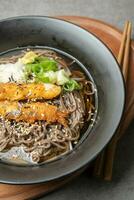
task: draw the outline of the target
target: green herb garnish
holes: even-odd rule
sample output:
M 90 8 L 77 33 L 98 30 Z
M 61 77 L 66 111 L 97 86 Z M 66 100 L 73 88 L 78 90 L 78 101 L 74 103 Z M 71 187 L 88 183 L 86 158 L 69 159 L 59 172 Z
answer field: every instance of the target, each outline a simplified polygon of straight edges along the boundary
M 81 87 L 75 80 L 71 79 L 69 81 L 65 83 L 63 87 L 65 91 L 67 91 L 80 90 L 81 88 Z
M 32 63 L 25 64 L 25 77 L 28 82 L 29 77 L 31 77 L 32 76 L 36 82 L 51 83 L 63 86 L 63 89 L 66 91 L 70 91 L 77 90 L 81 89 L 81 87 L 78 83 L 78 82 L 73 79 L 71 79 L 69 75 L 64 69 L 58 70 L 58 64 L 56 61 L 46 57 L 41 56 L 39 57 L 40 56 L 36 57 Z

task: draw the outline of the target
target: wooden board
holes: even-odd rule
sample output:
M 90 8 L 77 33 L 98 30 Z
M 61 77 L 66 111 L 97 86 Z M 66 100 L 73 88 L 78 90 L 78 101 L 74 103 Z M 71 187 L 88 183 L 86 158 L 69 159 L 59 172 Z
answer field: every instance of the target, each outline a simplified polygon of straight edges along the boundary
M 81 172 L 77 172 L 77 173 L 65 179 L 58 181 L 52 182 L 46 183 L 48 184 L 27 185 L 14 185 L 0 184 L 0 199 L 5 200 L 20 200 L 33 199 L 43 195 L 56 189 L 60 187 L 71 180 L 73 178 L 79 174 Z M 68 16 L 64 16 L 60 17 L 57 17 L 72 22 L 79 25 L 94 34 L 98 37 L 111 49 L 115 56 L 117 56 L 119 49 L 121 38 L 121 33 L 118 29 L 103 22 L 96 20 L 84 17 Z M 132 42 L 131 50 L 129 78 L 128 83 L 127 102 L 131 100 L 131 102 L 133 97 L 132 95 L 132 91 L 134 91 L 134 42 Z M 126 129 L 127 127 L 133 118 L 134 112 L 134 105 L 133 107 L 132 112 L 128 112 L 126 116 L 128 120 L 125 124 Z

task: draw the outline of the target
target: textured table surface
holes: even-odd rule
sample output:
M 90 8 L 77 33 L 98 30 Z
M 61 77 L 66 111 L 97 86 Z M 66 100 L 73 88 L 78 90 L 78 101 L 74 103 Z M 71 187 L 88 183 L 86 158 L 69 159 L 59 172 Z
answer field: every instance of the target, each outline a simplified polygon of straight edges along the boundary
M 93 178 L 89 178 L 86 174 L 83 174 L 70 183 L 63 187 L 57 191 L 47 195 L 47 196 L 41 198 L 40 200 L 78 200 L 121 200 L 134 200 L 134 132 L 134 126 L 133 122 L 127 131 L 127 133 L 121 141 L 117 151 L 115 164 L 113 181 L 109 183 L 104 182 Z M 13 16 L 26 15 L 52 15 L 50 16 L 59 15 L 78 15 L 87 16 L 92 18 L 96 18 L 107 22 L 112 24 L 120 28 L 122 28 L 125 20 L 127 19 L 131 20 L 134 25 L 134 0 L 70 0 L 0 0 L 0 19 L 1 19 Z M 133 30 L 133 39 L 134 37 L 134 28 Z

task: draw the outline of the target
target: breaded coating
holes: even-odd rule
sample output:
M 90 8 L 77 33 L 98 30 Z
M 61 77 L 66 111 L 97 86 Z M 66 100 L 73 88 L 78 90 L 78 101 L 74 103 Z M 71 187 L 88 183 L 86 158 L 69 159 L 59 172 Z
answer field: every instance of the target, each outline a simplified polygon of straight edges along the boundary
M 0 83 L 0 100 L 7 100 L 14 101 L 30 99 L 52 99 L 58 96 L 61 92 L 61 87 L 53 84 L 31 83 L 22 84 L 12 83 Z
M 59 122 L 60 123 L 65 126 L 67 125 L 66 118 L 68 114 L 67 112 L 62 111 L 58 110 L 57 106 L 51 105 L 47 103 L 38 102 L 24 103 L 20 103 L 16 101 L 13 102 L 9 101 L 0 101 L 0 115 L 5 118 L 8 119 L 18 121 L 24 121 L 29 123 L 33 123 L 38 120 L 43 120 L 49 123 Z

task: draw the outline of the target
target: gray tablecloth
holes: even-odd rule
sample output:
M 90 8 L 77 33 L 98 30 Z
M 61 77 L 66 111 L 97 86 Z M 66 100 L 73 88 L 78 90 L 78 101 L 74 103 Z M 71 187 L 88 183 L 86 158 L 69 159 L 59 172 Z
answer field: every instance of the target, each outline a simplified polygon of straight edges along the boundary
M 103 20 L 119 27 L 122 28 L 125 20 L 128 19 L 132 21 L 133 23 L 134 19 L 134 0 L 0 0 L 0 18 L 4 18 L 13 16 L 24 15 L 52 15 L 50 16 L 59 15 L 78 15 L 87 16 L 98 19 Z
M 42 200 L 69 200 L 67 199 L 74 200 L 130 200 L 134 200 L 134 138 L 133 134 L 134 128 L 133 124 L 132 124 L 121 142 L 117 152 L 114 170 L 114 175 L 112 183 L 107 183 L 93 178 L 89 178 L 85 173 L 61 189 L 57 191 L 42 198 Z M 94 18 L 100 19 L 117 26 L 122 29 L 125 20 L 128 19 L 134 23 L 134 0 L 0 0 L 0 19 L 1 19 L 13 16 L 24 15 L 52 15 L 50 16 L 59 15 L 77 15 L 88 16 Z

